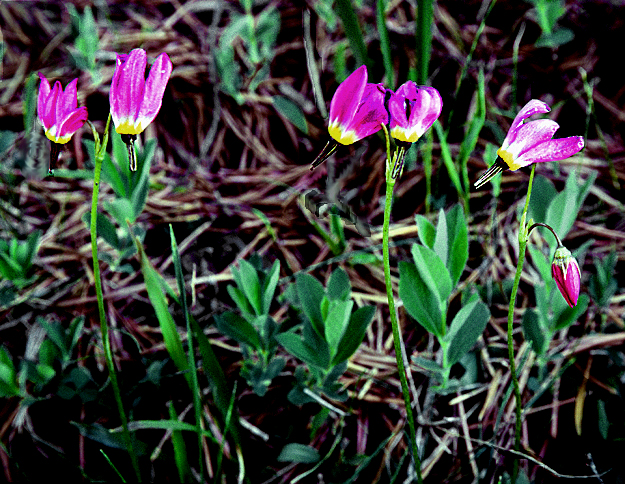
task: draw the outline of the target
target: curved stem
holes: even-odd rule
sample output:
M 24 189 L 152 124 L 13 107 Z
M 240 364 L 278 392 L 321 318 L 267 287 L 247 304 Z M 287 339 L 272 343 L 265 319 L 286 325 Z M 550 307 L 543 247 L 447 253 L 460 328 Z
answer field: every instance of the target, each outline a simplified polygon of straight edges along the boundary
M 392 285 L 391 280 L 389 254 L 389 230 L 391 210 L 395 180 L 391 176 L 387 176 L 383 229 L 383 257 L 385 282 L 388 300 L 390 317 L 392 326 L 394 346 L 398 370 L 406 411 L 406 418 L 408 422 L 409 438 L 416 469 L 418 482 L 422 484 L 421 465 L 416 438 L 414 419 L 412 411 L 410 394 L 406 375 L 406 371 L 403 358 L 404 352 L 395 309 Z M 395 170 L 387 168 L 387 175 Z M 399 160 L 393 159 L 393 163 Z M 389 160 L 387 163 L 393 164 Z
M 101 145 L 96 130 L 92 127 L 96 141 L 94 177 L 94 184 L 92 198 L 90 228 L 94 276 L 103 348 L 106 362 L 120 416 L 122 423 L 124 440 L 132 461 L 137 480 L 141 483 L 141 477 L 137 457 L 134 451 L 128 425 L 128 420 L 124 410 L 113 360 L 110 342 L 108 324 L 104 307 L 102 285 L 99 266 L 97 242 L 97 211 L 101 171 L 107 144 L 110 118 L 110 113 Z
M 538 222 L 532 225 L 528 230 L 528 236 L 535 227 L 544 227 L 548 229 L 549 229 L 556 239 L 557 244 L 557 248 L 563 247 L 561 240 L 553 228 L 547 224 Z
M 529 235 L 529 231 L 526 225 L 526 219 L 533 182 L 535 170 L 535 164 L 533 164 L 531 171 L 526 200 L 521 219 L 521 224 L 519 234 L 519 257 L 514 281 L 511 294 L 508 316 L 507 336 L 508 352 L 511 376 L 513 382 L 516 405 L 515 432 L 515 441 L 514 448 L 517 453 L 520 449 L 520 440 L 522 416 L 522 404 L 520 391 L 514 354 L 513 329 L 515 303 L 524 261 L 527 242 Z M 515 454 L 515 458 L 513 468 L 512 483 L 515 484 L 518 473 L 518 454 Z

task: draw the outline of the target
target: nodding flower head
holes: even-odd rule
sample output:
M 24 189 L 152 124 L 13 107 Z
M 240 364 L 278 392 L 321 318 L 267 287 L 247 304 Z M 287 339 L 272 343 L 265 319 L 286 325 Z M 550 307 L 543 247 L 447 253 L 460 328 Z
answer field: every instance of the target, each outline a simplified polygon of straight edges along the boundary
M 340 84 L 331 100 L 328 131 L 332 139 L 326 145 L 322 151 L 313 162 L 310 169 L 312 170 L 328 158 L 336 149 L 339 144 L 349 145 L 380 130 L 383 124 L 388 123 L 389 116 L 385 106 L 385 99 L 386 91 L 382 84 L 367 83 L 368 76 L 366 67 L 363 65 L 357 69 Z
M 418 86 L 412 81 L 406 81 L 396 92 L 392 93 L 388 104 L 390 115 L 390 135 L 397 140 L 410 143 L 415 142 L 428 130 L 440 115 L 442 110 L 442 98 L 437 90 L 428 86 Z
M 127 55 L 117 55 L 116 66 L 112 81 L 109 95 L 111 110 L 111 115 L 117 132 L 121 134 L 136 135 L 142 132 L 154 119 L 161 108 L 163 95 L 172 70 L 172 64 L 167 54 L 163 53 L 158 56 L 151 68 L 147 80 L 145 79 L 146 59 L 146 52 L 142 49 L 134 49 Z
M 563 246 L 556 248 L 552 265 L 552 274 L 559 290 L 570 307 L 574 307 L 577 303 L 580 292 L 581 275 L 579 266 L 576 259 L 572 256 L 570 251 Z
M 77 78 L 69 83 L 64 92 L 59 81 L 55 83 L 52 89 L 47 79 L 40 72 L 39 75 L 41 81 L 38 96 L 38 117 L 44 129 L 46 137 L 56 144 L 64 144 L 68 142 L 72 136 L 85 122 L 88 116 L 86 107 L 77 107 Z
M 328 131 L 332 138 L 342 145 L 349 145 L 380 130 L 382 125 L 388 123 L 388 114 L 384 105 L 385 90 L 382 84 L 375 84 L 367 83 L 368 76 L 366 68 L 363 64 L 339 85 L 332 99 L 330 107 L 330 114 Z
M 547 119 L 534 120 L 524 123 L 530 116 L 539 113 L 546 113 L 550 111 L 549 106 L 543 102 L 535 99 L 528 102 L 516 116 L 506 136 L 502 145 L 497 152 L 498 159 L 478 180 L 475 184 L 476 189 L 505 169 L 515 170 L 534 163 L 563 160 L 580 151 L 584 146 L 583 136 L 576 136 L 558 139 L 552 139 L 555 132 L 559 129 L 559 125 L 555 121 Z

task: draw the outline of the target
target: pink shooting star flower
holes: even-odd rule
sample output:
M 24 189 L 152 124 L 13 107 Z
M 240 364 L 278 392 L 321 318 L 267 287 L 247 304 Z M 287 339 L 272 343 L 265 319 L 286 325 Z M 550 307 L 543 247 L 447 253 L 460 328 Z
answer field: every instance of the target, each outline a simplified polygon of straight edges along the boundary
M 77 78 L 70 82 L 64 92 L 58 80 L 52 89 L 49 82 L 41 73 L 38 74 L 41 80 L 37 103 L 38 117 L 44 129 L 45 135 L 52 142 L 48 173 L 52 175 L 52 168 L 56 162 L 62 145 L 68 142 L 72 136 L 85 122 L 88 116 L 86 107 L 77 107 Z
M 388 105 L 390 116 L 390 135 L 397 140 L 399 148 L 398 159 L 395 165 L 395 169 L 391 176 L 395 179 L 400 175 L 403 168 L 405 154 L 411 143 L 416 142 L 433 124 L 442 112 L 442 99 L 438 91 L 432 87 L 426 86 L 418 86 L 412 81 L 406 81 L 394 94 L 392 90 Z
M 515 118 L 501 147 L 497 152 L 498 157 L 495 163 L 476 181 L 474 186 L 478 188 L 505 169 L 515 170 L 533 163 L 562 160 L 567 158 L 580 151 L 584 146 L 583 136 L 575 136 L 558 139 L 551 139 L 559 127 L 555 121 L 547 119 L 536 120 L 525 123 L 523 122 L 531 116 L 538 113 L 546 113 L 550 111 L 549 106 L 543 102 L 535 99 L 528 102 L 521 110 Z
M 442 110 L 442 99 L 438 91 L 432 87 L 426 86 L 418 86 L 412 81 L 407 81 L 392 95 L 389 101 L 390 121 L 390 135 L 398 141 L 410 143 L 416 142 L 433 124 L 440 115 Z
M 328 132 L 332 138 L 311 165 L 311 171 L 328 158 L 336 149 L 338 144 L 349 145 L 380 130 L 383 124 L 388 123 L 388 113 L 384 105 L 385 90 L 382 84 L 367 83 L 368 75 L 364 65 L 357 69 L 339 85 L 331 101 Z
M 111 115 L 116 129 L 128 147 L 131 171 L 136 171 L 136 156 L 134 150 L 134 143 L 137 134 L 141 133 L 155 118 L 161 107 L 164 92 L 172 71 L 173 66 L 167 54 L 163 53 L 158 56 L 150 70 L 147 80 L 145 78 L 145 72 L 147 61 L 146 52 L 142 49 L 134 49 L 127 55 L 117 55 L 115 72 L 113 76 L 109 95 L 111 110 Z
M 577 303 L 580 292 L 580 286 L 581 278 L 580 269 L 576 259 L 572 256 L 570 251 L 563 246 L 559 246 L 556 250 L 552 266 L 552 275 L 562 295 L 570 307 L 574 307 Z

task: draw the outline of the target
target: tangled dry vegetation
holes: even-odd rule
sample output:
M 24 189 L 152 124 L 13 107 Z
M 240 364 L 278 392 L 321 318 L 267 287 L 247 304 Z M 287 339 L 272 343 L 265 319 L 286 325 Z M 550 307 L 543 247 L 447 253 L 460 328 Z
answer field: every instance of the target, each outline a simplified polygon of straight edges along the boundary
M 2 238 L 23 238 L 37 229 L 43 233 L 31 285 L 0 309 L 0 342 L 16 360 L 26 357 L 34 342 L 37 317 L 67 324 L 79 314 L 86 319 L 76 358 L 90 368 L 100 387 L 107 380 L 98 346 L 98 324 L 88 226 L 82 221 L 90 206 L 92 181 L 42 176 L 41 165 L 48 164 L 44 148 L 34 164 L 15 167 L 16 156 L 45 141 L 38 124 L 28 139 L 23 132 L 23 90 L 30 73 L 40 72 L 65 84 L 78 75 L 79 103 L 88 107 L 90 119 L 101 133 L 108 113 L 108 88 L 114 67 L 114 53 L 141 47 L 152 56 L 167 51 L 174 68 L 160 114 L 145 136 L 158 138 L 146 208 L 137 221 L 147 230 L 145 248 L 157 271 L 174 281 L 168 224 L 174 225 L 192 297 L 191 309 L 212 342 L 230 382 L 237 382 L 236 404 L 244 421 L 270 435 L 268 442 L 246 431 L 250 482 L 262 482 L 279 471 L 279 482 L 287 482 L 302 469 L 275 461 L 281 447 L 295 440 L 327 452 L 337 430 L 331 418 L 310 438 L 310 423 L 318 408 L 292 406 L 285 397 L 291 385 L 292 359 L 262 400 L 239 378 L 240 350 L 209 325 L 213 315 L 233 305 L 225 287 L 232 282 L 231 265 L 256 253 L 281 263 L 282 289 L 298 271 L 309 271 L 323 281 L 338 264 L 348 272 L 356 302 L 377 305 L 374 320 L 344 379 L 350 398 L 343 408 L 351 413 L 342 430 L 345 455 L 369 453 L 391 436 L 361 482 L 385 480 L 385 466 L 406 454 L 403 402 L 396 370 L 381 263 L 351 264 L 350 259 L 357 250 L 380 256 L 384 184 L 384 141 L 374 136 L 356 148 L 348 147 L 336 154 L 337 167 L 345 167 L 340 188 L 372 230 L 371 238 L 362 237 L 352 226 L 345 225 L 347 248 L 336 258 L 312 224 L 300 197 L 309 188 L 324 187 L 326 168 L 310 173 L 309 164 L 326 141 L 326 122 L 317 110 L 306 62 L 302 3 L 295 1 L 256 2 L 255 14 L 273 5 L 280 14 L 280 28 L 266 78 L 251 91 L 243 80 L 239 102 L 226 92 L 215 63 L 214 50 L 238 7 L 236 2 L 188 2 L 157 0 L 141 2 L 93 2 L 100 44 L 96 58 L 101 79 L 95 84 L 89 72 L 75 68 L 72 22 L 63 2 L 0 2 L 4 51 L 0 89 L 0 129 L 17 132 L 13 143 L 4 149 L 0 176 Z M 538 170 L 560 190 L 572 169 L 583 179 L 598 174 L 566 243 L 573 250 L 589 242 L 580 263 L 584 293 L 595 270 L 594 262 L 615 251 L 618 289 L 604 309 L 591 302 L 586 314 L 566 331 L 557 332 L 550 348 L 562 358 L 546 367 L 555 384 L 529 409 L 523 429 L 524 466 L 538 483 L 556 478 L 545 466 L 567 475 L 589 475 L 589 452 L 598 468 L 612 471 L 603 482 L 615 482 L 624 465 L 607 458 L 623 448 L 624 412 L 611 404 L 604 409 L 621 441 L 602 439 L 597 430 L 597 400 L 623 402 L 625 280 L 620 274 L 625 258 L 625 219 L 621 187 L 625 180 L 625 89 L 619 74 L 625 9 L 609 2 L 567 2 L 568 12 L 562 23 L 574 32 L 574 40 L 556 49 L 534 46 L 541 30 L 529 17 L 526 2 L 502 2 L 494 7 L 469 62 L 467 58 L 488 2 L 440 2 L 436 8 L 430 80 L 444 99 L 443 121 L 454 157 L 475 109 L 475 87 L 480 66 L 484 69 L 487 121 L 468 165 L 473 182 L 485 167 L 484 150 L 510 122 L 514 42 L 519 41 L 517 97 L 519 104 L 536 97 L 553 105 L 552 117 L 561 124 L 560 137 L 585 133 L 586 148 L 580 157 Z M 505 400 L 510 378 L 506 360 L 507 297 L 501 295 L 517 267 L 516 216 L 525 193 L 528 170 L 504 174 L 499 199 L 490 190 L 472 191 L 469 204 L 470 257 L 462 282 L 491 288 L 491 319 L 479 344 L 479 383 L 470 391 L 435 397 L 428 389 L 428 376 L 416 366 L 411 373 L 420 437 L 428 440 L 423 467 L 428 482 L 469 482 L 481 473 L 487 483 L 506 465 L 512 438 L 513 400 Z M 55 472 L 75 477 L 101 459 L 97 445 L 74 429 L 68 422 L 96 422 L 108 428 L 119 425 L 116 414 L 92 415 L 90 404 L 68 403 L 52 395 L 22 413 L 17 399 L 5 399 L 0 406 L 0 433 L 5 479 L 37 479 Z M 146 396 L 137 386 L 150 362 L 167 357 L 136 259 L 130 258 L 121 272 L 102 264 L 107 314 L 116 331 L 113 345 L 125 392 L 138 400 L 136 412 L 168 419 L 166 402 L 186 398 L 181 380 L 170 377 Z M 425 177 L 420 156 L 398 183 L 391 232 L 394 261 L 410 258 L 409 242 L 417 237 L 413 215 L 426 213 Z M 396 77 L 403 80 L 414 61 L 414 10 L 409 2 L 390 2 L 388 21 Z M 336 86 L 332 64 L 347 44 L 340 26 L 333 31 L 313 13 L 313 40 L 326 102 Z M 434 136 L 432 209 L 448 208 L 457 202 Z M 434 340 L 399 308 L 405 343 L 410 354 L 433 355 Z M 91 136 L 86 129 L 78 132 L 62 155 L 59 168 L 80 169 L 89 166 L 81 141 Z M 372 60 L 381 65 L 372 1 L 357 10 Z M 309 134 L 305 136 L 274 108 L 272 97 L 287 96 L 305 115 Z M 539 278 L 530 262 L 523 275 L 517 317 L 534 305 L 532 287 Z M 520 378 L 525 402 L 535 395 L 533 365 L 526 364 Z M 519 360 L 534 357 L 520 330 L 515 335 Z M 246 63 L 245 44 L 234 38 L 234 63 Z M 154 474 L 168 465 L 167 479 L 177 479 L 173 466 L 155 459 Z M 347 458 L 334 456 L 326 466 L 348 467 Z M 577 407 L 583 408 L 582 436 L 575 429 Z M 467 78 L 454 98 L 457 80 L 466 63 Z M 582 69 L 592 86 L 592 105 L 583 86 Z M 101 203 L 115 197 L 110 187 L 102 186 Z M 289 308 L 277 305 L 273 315 L 279 323 Z M 496 421 L 501 404 L 507 401 L 501 422 Z M 113 250 L 103 243 L 101 251 L 113 258 Z M 92 2 L 76 1 L 78 12 Z M 383 72 L 369 73 L 378 82 Z M 237 462 L 230 449 L 231 467 Z

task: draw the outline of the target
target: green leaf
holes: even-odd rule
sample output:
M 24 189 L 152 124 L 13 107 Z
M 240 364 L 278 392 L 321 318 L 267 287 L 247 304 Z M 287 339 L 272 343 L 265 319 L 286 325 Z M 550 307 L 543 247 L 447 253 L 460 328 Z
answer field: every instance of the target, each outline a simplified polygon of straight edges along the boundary
M 447 266 L 447 263 L 449 251 L 449 237 L 447 229 L 447 221 L 442 207 L 439 211 L 438 221 L 436 231 L 433 249 L 445 266 Z
M 125 198 L 117 198 L 111 201 L 105 200 L 104 199 L 103 204 L 104 209 L 112 215 L 119 225 L 121 227 L 127 227 L 127 220 L 132 224 L 136 221 L 134 210 L 130 201 Z
M 338 300 L 345 301 L 350 298 L 351 286 L 348 275 L 342 268 L 339 267 L 333 271 L 329 279 L 327 287 L 327 295 L 330 300 Z
M 368 327 L 372 320 L 375 313 L 375 306 L 363 306 L 352 313 L 346 329 L 338 346 L 338 350 L 332 361 L 332 365 L 337 365 L 349 359 L 356 351 L 362 342 L 366 333 Z
M 312 276 L 304 273 L 296 275 L 296 283 L 298 296 L 304 313 L 309 319 L 313 328 L 319 336 L 323 337 L 325 332 L 324 329 L 324 323 L 321 311 L 321 302 L 324 296 L 325 291 L 321 283 Z
M 552 280 L 551 263 L 547 259 L 545 255 L 539 249 L 535 247 L 531 244 L 528 244 L 528 248 L 530 252 L 533 262 L 540 274 L 542 279 L 546 282 Z
M 242 259 L 239 263 L 239 270 L 242 286 L 240 289 L 242 289 L 257 315 L 263 314 L 262 307 L 260 282 L 256 269 L 246 260 Z
M 280 263 L 277 259 L 273 265 L 265 279 L 262 290 L 263 295 L 262 298 L 262 314 L 268 314 L 270 310 L 271 303 L 273 299 L 278 282 L 279 278 L 280 268 Z
M 226 336 L 237 341 L 238 343 L 245 344 L 258 351 L 262 346 L 256 329 L 247 320 L 236 314 L 231 312 L 226 312 L 221 315 L 216 315 L 215 318 L 216 324 L 219 331 Z
M 416 266 L 425 283 L 431 290 L 437 294 L 441 302 L 441 309 L 446 308 L 447 300 L 451 294 L 453 288 L 449 273 L 439 256 L 432 250 L 426 247 L 415 244 L 413 244 L 411 252 Z
M 102 238 L 112 247 L 117 250 L 121 250 L 120 241 L 117 233 L 117 229 L 107 216 L 100 212 L 97 213 L 96 227 L 97 235 Z M 90 228 L 91 220 L 91 212 L 89 211 L 83 215 L 82 219 L 86 226 Z
M 538 316 L 535 310 L 531 308 L 527 308 L 523 316 L 522 323 L 523 332 L 526 339 L 530 341 L 532 348 L 537 355 L 544 355 L 548 347 L 551 338 L 547 329 L 543 329 Z
M 553 183 L 546 177 L 542 175 L 536 175 L 533 184 L 533 188 L 528 209 L 528 221 L 531 217 L 536 222 L 546 223 L 547 217 L 547 210 L 550 204 L 558 194 Z
M 456 204 L 446 215 L 446 219 L 447 231 L 449 239 L 448 244 L 448 256 L 446 265 L 452 280 L 453 288 L 457 285 L 464 270 L 468 257 L 468 230 L 463 208 L 460 204 Z
M 354 303 L 353 301 L 338 301 L 336 300 L 331 302 L 328 316 L 325 321 L 325 339 L 329 346 L 331 351 L 331 358 L 336 354 L 339 348 L 339 344 L 346 330 Z
M 137 248 L 139 255 L 143 276 L 150 301 L 155 311 L 163 337 L 166 349 L 179 370 L 185 372 L 188 368 L 188 360 L 183 348 L 182 342 L 173 318 L 170 312 L 166 298 L 161 287 L 161 278 L 151 264 L 140 243 L 137 242 Z M 191 386 L 190 376 L 186 373 L 185 376 Z
M 418 356 L 414 356 L 410 359 L 412 359 L 413 364 L 422 368 L 427 371 L 435 374 L 436 375 L 441 375 L 444 373 L 444 369 L 439 364 L 434 361 Z
M 490 317 L 490 313 L 487 306 L 477 296 L 473 301 L 464 306 L 456 315 L 451 323 L 449 331 L 446 336 L 446 340 L 450 343 L 447 349 L 447 363 L 450 367 L 457 362 L 473 347 L 480 336 L 484 331 Z
M 577 174 L 573 170 L 569 175 L 566 182 L 565 189 L 556 195 L 549 205 L 546 214 L 546 223 L 552 227 L 561 239 L 564 239 L 572 227 L 580 209 L 598 173 L 594 172 L 581 187 L 577 182 Z
M 564 308 L 556 319 L 553 324 L 552 330 L 555 331 L 563 329 L 569 326 L 578 320 L 587 310 L 589 302 L 589 297 L 585 294 L 581 294 L 578 299 L 576 306 L 572 308 L 567 304 L 559 292 L 555 296 L 563 302 Z
M 320 458 L 319 452 L 314 447 L 296 443 L 290 443 L 283 448 L 277 459 L 280 462 L 304 463 L 311 464 L 318 462 Z
M 418 229 L 418 235 L 420 240 L 423 245 L 429 248 L 433 249 L 434 247 L 436 232 L 436 230 L 434 226 L 428 219 L 418 213 L 415 217 L 415 219 Z
M 227 288 L 228 293 L 235 302 L 239 309 L 243 314 L 244 317 L 250 321 L 255 317 L 254 311 L 244 293 L 235 286 L 229 285 Z
M 305 344 L 301 337 L 293 332 L 291 331 L 276 335 L 276 339 L 284 348 L 287 352 L 304 362 L 310 366 L 315 366 L 320 368 L 324 368 L 327 366 L 325 361 L 320 357 L 318 353 Z
M 306 118 L 300 107 L 288 98 L 283 96 L 273 96 L 272 102 L 277 111 L 289 121 L 303 133 L 308 135 L 308 130 Z
M 149 190 L 149 175 L 152 159 L 156 144 L 156 140 L 150 140 L 146 145 L 140 154 L 137 154 L 137 160 L 138 168 L 137 172 L 132 174 L 133 179 L 131 185 L 131 195 L 130 199 L 133 211 L 135 221 L 142 212 L 145 206 Z
M 400 277 L 399 286 L 399 295 L 408 313 L 422 326 L 429 332 L 440 337 L 444 334 L 442 330 L 443 314 L 440 307 L 441 303 L 440 297 L 437 292 L 430 289 L 423 279 L 415 265 L 404 261 L 399 261 L 399 268 Z

